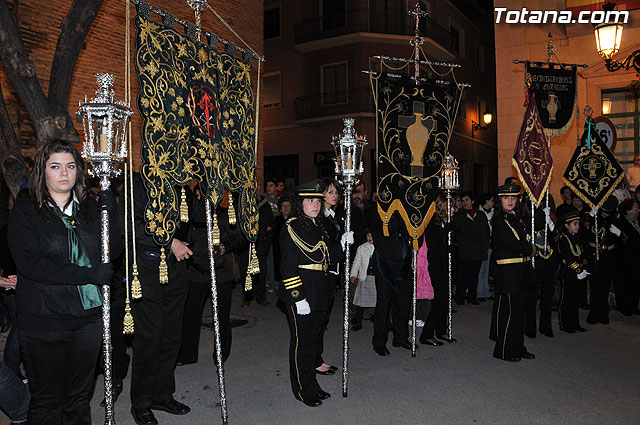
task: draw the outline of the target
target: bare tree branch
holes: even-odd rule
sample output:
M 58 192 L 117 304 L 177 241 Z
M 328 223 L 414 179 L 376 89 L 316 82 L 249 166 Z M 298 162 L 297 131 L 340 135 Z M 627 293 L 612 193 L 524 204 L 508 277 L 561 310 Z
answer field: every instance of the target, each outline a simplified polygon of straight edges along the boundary
M 84 44 L 86 37 L 92 26 L 105 0 L 74 0 L 69 12 L 64 21 L 57 45 L 52 65 L 49 85 L 48 98 L 50 103 L 58 104 L 67 109 L 72 79 L 79 54 Z

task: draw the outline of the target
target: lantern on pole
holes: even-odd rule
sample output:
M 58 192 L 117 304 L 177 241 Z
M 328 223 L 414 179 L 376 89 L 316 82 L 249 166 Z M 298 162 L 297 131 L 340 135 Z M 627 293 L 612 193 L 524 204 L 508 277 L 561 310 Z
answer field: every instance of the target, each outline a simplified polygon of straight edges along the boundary
M 351 200 L 353 185 L 358 183 L 364 169 L 362 159 L 364 146 L 367 144 L 366 137 L 357 135 L 355 130 L 353 118 L 343 119 L 344 128 L 341 134 L 333 137 L 332 144 L 335 150 L 335 170 L 336 178 L 344 187 L 344 194 L 346 215 L 345 220 L 345 232 L 351 232 Z M 350 256 L 349 243 L 345 249 L 344 295 L 343 338 L 343 366 L 342 387 L 343 397 L 347 397 L 348 381 L 348 348 L 349 326 L 349 292 Z
M 447 207 L 447 223 L 450 224 L 451 220 L 451 193 L 459 188 L 459 167 L 457 161 L 454 156 L 449 153 L 444 157 L 439 184 L 440 189 L 446 191 Z M 456 342 L 452 335 L 452 274 L 451 231 L 449 227 L 447 236 L 449 249 L 448 258 L 448 342 Z
M 84 102 L 79 102 L 78 116 L 83 122 L 85 138 L 82 151 L 83 158 L 92 166 L 88 168 L 89 175 L 99 178 L 102 191 L 110 188 L 110 178 L 120 175 L 119 164 L 127 158 L 126 131 L 130 118 L 133 113 L 128 104 L 114 99 L 114 91 L 112 87 L 115 77 L 110 74 L 104 73 L 95 75 L 99 86 L 94 98 L 88 101 L 85 95 Z M 105 408 L 105 425 L 115 425 L 113 411 L 111 340 L 110 311 L 110 290 L 109 285 L 103 285 L 102 290 L 103 349 L 104 357 L 104 386 Z M 101 213 L 101 243 L 102 263 L 110 262 L 109 241 L 109 212 L 104 210 Z

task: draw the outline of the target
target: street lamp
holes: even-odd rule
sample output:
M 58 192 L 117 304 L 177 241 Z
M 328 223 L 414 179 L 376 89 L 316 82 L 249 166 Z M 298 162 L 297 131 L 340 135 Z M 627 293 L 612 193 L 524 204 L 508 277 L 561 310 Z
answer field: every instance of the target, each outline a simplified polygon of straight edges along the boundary
M 364 171 L 362 159 L 363 149 L 367 142 L 365 137 L 356 135 L 353 118 L 343 119 L 344 128 L 340 136 L 334 136 L 332 144 L 335 150 L 335 172 L 337 180 L 345 187 L 345 231 L 349 232 L 351 228 L 351 198 L 353 185 L 357 184 L 359 177 Z M 350 248 L 348 243 L 345 249 L 344 295 L 343 338 L 343 366 L 342 387 L 343 397 L 347 397 L 348 381 L 348 351 L 349 321 L 349 292 L 350 270 Z
M 633 68 L 640 74 L 640 49 L 633 52 L 630 55 L 620 62 L 612 58 L 620 51 L 623 28 L 623 23 L 603 23 L 595 26 L 594 31 L 597 51 L 605 60 L 605 66 L 610 72 L 614 72 L 620 69 L 628 70 Z M 616 3 L 607 3 L 602 7 L 607 13 L 612 11 Z
M 472 120 L 472 138 L 474 137 L 474 133 L 477 131 L 482 130 L 486 130 L 491 122 L 492 122 L 492 114 L 487 110 L 482 114 L 482 118 L 484 125 L 484 126 L 474 120 Z

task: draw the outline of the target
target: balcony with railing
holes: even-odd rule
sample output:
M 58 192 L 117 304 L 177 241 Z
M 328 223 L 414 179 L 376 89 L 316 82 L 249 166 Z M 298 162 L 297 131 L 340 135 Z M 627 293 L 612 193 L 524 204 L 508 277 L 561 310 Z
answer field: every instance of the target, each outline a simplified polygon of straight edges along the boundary
M 388 13 L 369 10 L 364 10 L 352 10 L 343 14 L 319 17 L 313 19 L 297 22 L 294 26 L 295 43 L 299 44 L 334 37 L 357 33 L 373 33 L 411 36 L 415 35 L 415 19 L 403 13 Z M 432 39 L 446 49 L 451 49 L 451 40 L 449 32 L 427 15 L 421 19 L 419 29 L 422 36 Z
M 299 97 L 295 99 L 296 115 L 296 120 L 306 120 L 325 117 L 359 113 L 374 113 L 374 106 L 371 92 L 369 88 L 354 89 Z

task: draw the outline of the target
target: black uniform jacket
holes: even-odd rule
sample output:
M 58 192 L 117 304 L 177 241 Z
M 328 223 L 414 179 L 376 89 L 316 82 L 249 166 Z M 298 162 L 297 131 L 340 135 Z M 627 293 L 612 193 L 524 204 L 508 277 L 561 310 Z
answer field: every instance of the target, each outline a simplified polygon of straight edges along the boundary
M 340 244 L 332 241 L 321 226 L 308 219 L 301 220 L 294 217 L 289 219 L 280 234 L 280 244 L 281 260 L 280 267 L 282 282 L 278 290 L 278 295 L 284 303 L 291 304 L 306 299 L 310 305 L 312 311 L 328 311 L 334 287 L 330 285 L 327 273 L 329 264 L 340 260 L 342 256 Z
M 502 212 L 493 216 L 492 246 L 493 252 L 492 256 L 496 262 L 495 271 L 496 291 L 500 293 L 514 293 L 528 291 L 530 287 L 531 265 L 529 258 L 532 253 L 532 244 L 523 224 L 515 214 Z
M 586 254 L 580 234 L 570 234 L 566 232 L 560 237 L 559 248 L 563 263 L 563 276 L 566 278 L 574 278 L 583 271 L 586 261 Z

